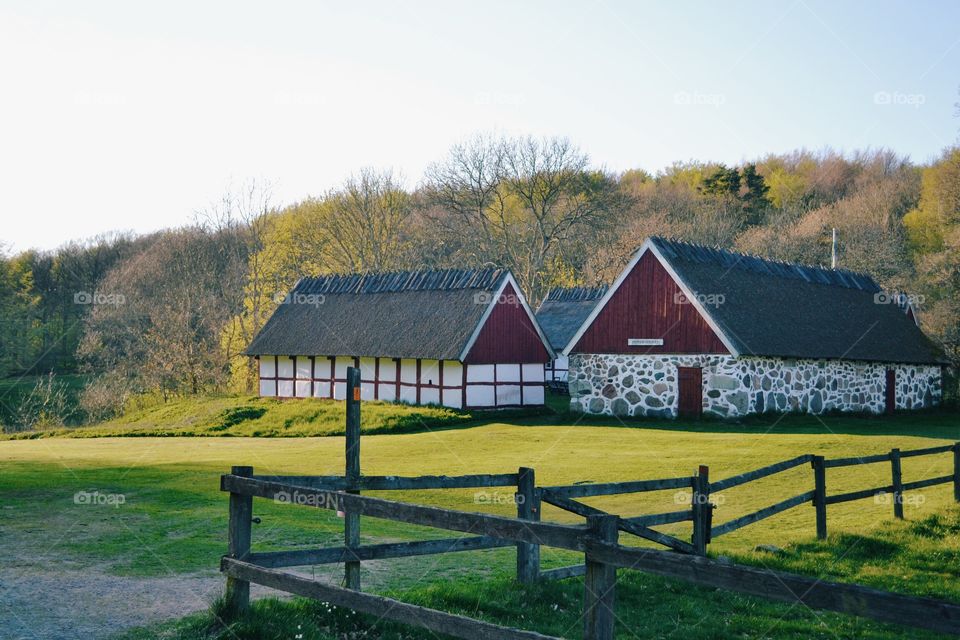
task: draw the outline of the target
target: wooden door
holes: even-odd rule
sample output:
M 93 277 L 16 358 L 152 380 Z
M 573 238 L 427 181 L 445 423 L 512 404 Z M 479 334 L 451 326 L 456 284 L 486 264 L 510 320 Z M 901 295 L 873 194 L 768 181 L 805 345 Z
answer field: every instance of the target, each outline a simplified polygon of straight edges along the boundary
M 886 372 L 885 399 L 885 410 L 887 414 L 891 414 L 895 411 L 896 405 L 896 373 L 894 369 L 887 369 Z
M 679 399 L 679 417 L 698 418 L 702 415 L 702 369 L 697 367 L 678 367 Z

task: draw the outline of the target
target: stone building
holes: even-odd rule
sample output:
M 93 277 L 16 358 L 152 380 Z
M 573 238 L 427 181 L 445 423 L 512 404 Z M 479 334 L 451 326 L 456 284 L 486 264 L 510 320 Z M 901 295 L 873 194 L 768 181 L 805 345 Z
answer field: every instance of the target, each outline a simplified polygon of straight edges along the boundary
M 944 355 L 921 331 L 911 310 L 896 296 L 886 294 L 868 275 L 774 261 L 656 237 L 649 238 L 561 350 L 569 359 L 569 384 L 572 409 L 595 414 L 660 416 L 664 417 L 709 415 L 731 417 L 770 411 L 822 413 L 832 411 L 861 411 L 877 413 L 936 406 L 940 401 Z

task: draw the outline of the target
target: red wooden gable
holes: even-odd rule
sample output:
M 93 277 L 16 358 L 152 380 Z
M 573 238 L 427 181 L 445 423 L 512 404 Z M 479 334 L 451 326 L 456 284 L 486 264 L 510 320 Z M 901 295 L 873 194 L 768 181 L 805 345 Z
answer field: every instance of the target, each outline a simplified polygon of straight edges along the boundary
M 571 352 L 588 353 L 625 353 L 629 354 L 696 353 L 727 354 L 728 350 L 694 305 L 685 299 L 678 285 L 652 252 L 647 251 L 636 264 L 573 348 Z M 663 339 L 663 346 L 628 346 L 628 339 Z
M 513 287 L 508 283 L 480 331 L 478 337 L 464 360 L 467 364 L 521 363 L 545 363 L 550 361 L 550 356 Z

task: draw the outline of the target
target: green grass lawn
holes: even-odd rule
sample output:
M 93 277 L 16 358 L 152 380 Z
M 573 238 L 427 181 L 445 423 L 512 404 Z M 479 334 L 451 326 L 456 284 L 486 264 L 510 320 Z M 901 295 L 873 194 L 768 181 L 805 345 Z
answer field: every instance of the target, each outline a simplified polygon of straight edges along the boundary
M 226 496 L 219 492 L 218 476 L 232 465 L 252 465 L 259 474 L 342 474 L 344 440 L 337 436 L 317 438 L 49 438 L 0 442 L 0 542 L 8 565 L 40 555 L 72 568 L 90 568 L 118 575 L 155 576 L 214 570 L 226 546 Z M 700 464 L 708 464 L 714 480 L 808 452 L 836 457 L 932 446 L 960 439 L 960 421 L 947 413 L 881 418 L 815 418 L 791 416 L 742 423 L 618 422 L 562 416 L 535 416 L 465 428 L 431 428 L 420 423 L 420 433 L 367 436 L 362 443 L 362 473 L 406 475 L 514 472 L 519 466 L 535 467 L 540 485 L 653 478 L 692 474 Z M 715 540 L 710 553 L 838 580 L 850 580 L 900 592 L 960 599 L 960 542 L 950 486 L 944 485 L 921 491 L 924 500 L 906 504 L 907 522 L 891 524 L 892 507 L 867 500 L 829 507 L 830 541 L 815 542 L 813 508 L 802 506 Z M 580 593 L 575 583 L 538 587 L 558 611 L 515 608 L 515 587 L 508 582 L 515 555 L 511 548 L 363 564 L 365 587 L 404 594 L 403 599 L 492 617 L 525 615 L 523 626 L 553 633 L 578 614 Z M 649 625 L 651 635 L 722 637 L 756 637 L 772 626 L 771 637 L 841 636 L 847 637 L 919 637 L 839 616 L 828 616 L 825 627 L 812 615 L 752 599 L 698 589 L 691 598 L 686 587 L 624 571 L 626 611 L 651 609 L 649 624 L 642 613 L 627 613 L 626 624 Z M 254 510 L 263 523 L 253 526 L 254 549 L 272 550 L 341 543 L 343 522 L 332 514 L 256 500 Z M 806 466 L 718 494 L 717 524 L 812 488 L 813 475 Z M 461 510 L 512 513 L 509 488 L 484 491 L 458 490 L 389 493 L 389 497 Z M 587 499 L 588 503 L 625 516 L 677 510 L 687 494 L 668 491 Z M 830 493 L 889 484 L 888 464 L 827 471 Z M 366 518 L 361 525 L 364 542 L 450 537 L 450 533 Z M 953 468 L 950 455 L 904 459 L 904 480 L 945 475 Z M 335 623 L 316 617 L 315 605 L 263 604 L 263 621 L 272 606 L 279 619 L 319 620 L 317 630 Z M 583 561 L 573 553 L 543 549 L 544 569 Z M 700 610 L 716 611 L 720 621 L 706 629 L 691 622 Z M 544 520 L 581 521 L 572 515 L 546 507 Z M 660 528 L 689 540 L 689 522 Z M 364 423 L 376 430 L 374 405 L 364 405 Z M 759 544 L 781 547 L 779 555 L 753 551 Z M 319 567 L 316 575 L 337 575 L 338 567 Z M 88 496 L 123 496 L 104 505 Z M 181 623 L 195 631 L 202 617 Z

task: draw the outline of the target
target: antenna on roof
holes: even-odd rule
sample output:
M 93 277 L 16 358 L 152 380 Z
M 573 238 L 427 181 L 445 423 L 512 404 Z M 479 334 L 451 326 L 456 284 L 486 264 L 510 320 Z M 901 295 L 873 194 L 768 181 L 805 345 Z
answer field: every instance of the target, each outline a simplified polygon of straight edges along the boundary
M 831 261 L 831 269 L 837 269 L 837 232 L 836 228 L 832 228 L 832 233 Z

